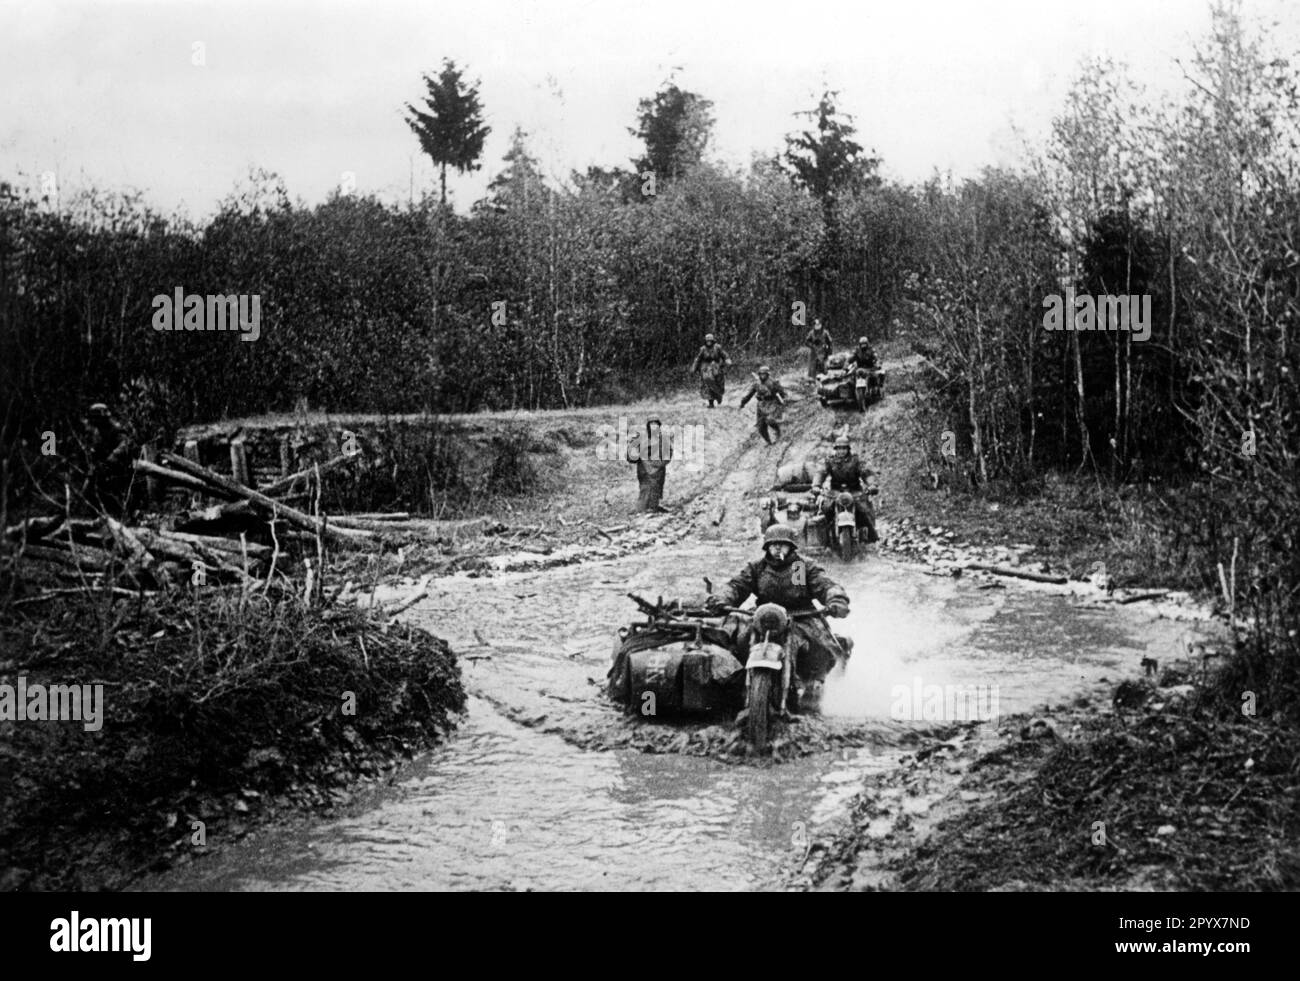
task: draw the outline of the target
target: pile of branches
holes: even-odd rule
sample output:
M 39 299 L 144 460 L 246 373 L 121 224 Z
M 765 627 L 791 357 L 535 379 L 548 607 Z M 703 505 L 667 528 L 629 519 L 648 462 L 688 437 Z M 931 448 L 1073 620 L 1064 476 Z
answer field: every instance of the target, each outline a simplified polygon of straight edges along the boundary
M 190 491 L 206 499 L 216 498 L 221 503 L 193 510 L 169 527 L 132 526 L 105 513 L 93 518 L 74 517 L 70 508 L 59 514 L 33 516 L 4 529 L 2 548 L 15 567 L 33 562 L 58 578 L 77 580 L 79 588 L 98 587 L 108 576 L 123 591 L 169 589 L 184 584 L 231 583 L 271 587 L 278 571 L 297 563 L 304 541 L 312 543 L 323 565 L 326 549 L 351 549 L 373 544 L 376 532 L 367 526 L 385 526 L 379 514 L 368 520 L 308 514 L 286 502 L 306 495 L 302 487 L 319 487 L 321 474 L 344 464 L 348 458 L 339 457 L 255 490 L 179 455 L 162 453 L 163 465 L 140 459 L 133 463 L 137 475 Z
M 64 594 L 107 589 L 133 594 L 218 583 L 269 592 L 303 593 L 312 605 L 325 598 L 324 573 L 327 568 L 352 569 L 345 556 L 370 557 L 386 548 L 411 543 L 455 551 L 464 538 L 503 533 L 510 530 L 489 518 L 448 521 L 416 520 L 408 512 L 329 515 L 320 510 L 324 476 L 356 463 L 358 454 L 340 455 L 255 489 L 180 455 L 163 451 L 158 461 L 134 460 L 135 478 L 157 482 L 191 497 L 180 515 L 144 527 L 104 514 L 93 517 L 75 517 L 70 504 L 62 512 L 32 516 L 5 528 L 0 543 L 0 570 L 25 583 L 64 580 L 73 584 L 18 599 L 22 603 L 42 602 Z M 435 572 L 460 559 L 455 556 L 427 566 Z

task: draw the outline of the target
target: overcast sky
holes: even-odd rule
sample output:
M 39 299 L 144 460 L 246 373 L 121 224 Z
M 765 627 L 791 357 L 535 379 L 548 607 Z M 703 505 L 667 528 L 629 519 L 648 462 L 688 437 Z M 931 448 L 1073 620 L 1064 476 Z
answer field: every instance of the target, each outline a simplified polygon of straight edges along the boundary
M 154 205 L 205 217 L 255 165 L 281 174 L 292 197 L 319 202 L 347 171 L 355 173 L 357 190 L 396 200 L 433 183 L 433 170 L 402 118 L 402 104 L 420 98 L 423 76 L 451 56 L 479 80 L 491 133 L 479 173 L 450 183 L 459 210 L 481 195 L 517 124 L 531 132 L 534 154 L 557 176 L 590 164 L 625 165 L 639 148 L 627 133 L 638 103 L 675 71 L 677 83 L 715 102 L 714 157 L 744 166 L 754 152 L 772 153 L 796 123 L 792 113 L 812 106 L 823 83 L 841 91 L 841 106 L 855 116 L 861 141 L 882 156 L 887 177 L 921 180 L 937 168 L 965 177 L 986 164 L 1014 161 L 1014 126 L 1033 139 L 1045 133 L 1083 56 L 1105 53 L 1128 62 L 1138 77 L 1157 86 L 1176 87 L 1179 74 L 1174 62 L 1209 25 L 1208 4 L 1199 0 L 1002 0 L 981 3 L 940 0 L 802 0 L 773 3 L 766 0 L 510 0 L 323 2 L 88 3 L 0 0 L 0 177 L 34 183 L 42 172 L 56 171 L 63 193 L 82 183 L 143 190 Z M 1245 9 L 1262 17 L 1300 21 L 1299 3 L 1253 0 Z

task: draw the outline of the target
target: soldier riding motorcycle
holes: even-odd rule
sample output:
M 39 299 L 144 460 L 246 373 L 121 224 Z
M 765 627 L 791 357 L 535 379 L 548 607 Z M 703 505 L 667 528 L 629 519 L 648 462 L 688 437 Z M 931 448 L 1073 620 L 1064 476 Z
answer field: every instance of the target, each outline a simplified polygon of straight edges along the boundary
M 823 516 L 824 544 L 836 550 L 842 559 L 851 559 L 856 553 L 857 542 L 873 543 L 879 540 L 870 498 L 876 491 L 867 484 L 872 473 L 851 450 L 851 443 L 845 435 L 835 439 L 833 453 L 820 468 L 813 485 L 820 492 L 818 506 Z
M 748 564 L 717 594 L 710 594 L 705 605 L 712 608 L 736 608 L 752 594 L 759 605 L 775 604 L 788 614 L 788 623 L 773 614 L 761 618 L 757 611 L 746 640 L 751 644 L 769 642 L 771 637 L 783 637 L 793 657 L 793 675 L 786 693 L 784 710 L 797 712 L 806 694 L 815 703 L 825 678 L 838 661 L 847 661 L 851 644 L 833 634 L 824 618 L 812 603 L 818 600 L 832 617 L 846 617 L 849 611 L 849 600 L 846 592 L 817 565 L 798 556 L 795 532 L 788 525 L 778 523 L 767 528 L 763 538 L 764 557 Z
M 852 650 L 852 640 L 832 634 L 824 616 L 848 616 L 848 596 L 820 567 L 797 557 L 793 530 L 780 524 L 770 527 L 764 537 L 764 557 L 745 566 L 720 594 L 708 594 L 702 609 L 688 608 L 679 601 L 655 604 L 632 596 L 649 618 L 620 631 L 609 676 L 609 694 L 632 712 L 655 716 L 666 710 L 703 711 L 742 706 L 736 719 L 750 745 L 760 752 L 767 748 L 775 719 L 817 704 L 824 680 L 836 663 L 845 664 Z M 739 607 L 752 594 L 759 605 L 751 611 Z

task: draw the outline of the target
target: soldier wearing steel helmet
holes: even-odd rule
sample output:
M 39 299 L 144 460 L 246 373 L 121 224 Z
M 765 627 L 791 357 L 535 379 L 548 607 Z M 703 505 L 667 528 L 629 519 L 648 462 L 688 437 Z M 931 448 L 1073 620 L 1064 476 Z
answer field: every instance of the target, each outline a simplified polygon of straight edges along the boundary
M 849 370 L 859 368 L 874 369 L 878 367 L 878 360 L 875 352 L 867 336 L 863 335 L 859 337 L 857 346 L 850 355 L 848 365 Z
M 828 516 L 833 512 L 835 493 L 846 490 L 854 495 L 857 527 L 863 532 L 866 542 L 873 543 L 879 540 L 873 513 L 866 493 L 868 489 L 868 478 L 874 473 L 862 463 L 861 458 L 852 453 L 850 440 L 844 434 L 835 439 L 832 455 L 822 464 L 814 478 L 813 486 L 821 490 L 820 510 Z
M 692 374 L 699 373 L 701 382 L 701 396 L 706 400 L 708 408 L 713 408 L 715 403 L 721 404 L 725 388 L 725 368 L 733 364 L 713 334 L 705 334 L 704 343 L 696 356 L 690 370 Z
M 786 401 L 786 393 L 779 380 L 772 378 L 770 366 L 762 365 L 758 370 L 756 378 L 740 401 L 739 408 L 743 409 L 751 398 L 757 398 L 756 428 L 766 443 L 770 446 L 773 442 L 769 430 L 779 439 L 781 435 L 780 428 L 783 421 L 784 406 Z
M 92 506 L 113 516 L 120 517 L 125 513 L 132 473 L 131 462 L 136 448 L 124 429 L 113 416 L 105 403 L 99 402 L 90 405 L 86 418 L 89 439 L 87 449 L 88 462 L 87 475 L 82 490 L 83 495 Z
M 849 612 L 849 598 L 844 589 L 830 578 L 819 565 L 798 556 L 795 531 L 787 525 L 778 523 L 768 527 L 763 540 L 763 557 L 749 563 L 717 594 L 710 594 L 706 602 L 711 606 L 739 606 L 752 594 L 758 604 L 777 603 L 791 613 L 815 610 L 814 600 L 819 601 L 831 616 L 846 617 Z M 801 679 L 822 680 L 835 664 L 837 654 L 845 653 L 822 616 L 791 621 L 791 628 L 796 637 L 796 673 Z
M 829 333 L 823 325 L 820 319 L 815 319 L 813 326 L 804 337 L 803 344 L 809 348 L 808 365 L 808 379 L 815 381 L 817 375 L 824 371 L 827 358 L 833 349 L 833 342 Z

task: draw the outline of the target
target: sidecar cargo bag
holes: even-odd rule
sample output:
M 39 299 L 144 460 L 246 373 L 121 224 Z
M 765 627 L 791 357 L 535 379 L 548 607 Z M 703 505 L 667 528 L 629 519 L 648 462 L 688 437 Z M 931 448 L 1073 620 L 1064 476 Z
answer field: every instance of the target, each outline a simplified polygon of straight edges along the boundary
M 656 712 L 664 710 L 707 710 L 719 705 L 719 686 L 743 667 L 728 651 L 714 647 L 689 650 L 676 646 L 667 648 L 653 648 L 630 655 L 631 703 L 635 708 L 646 702 L 646 693 L 653 693 Z
M 843 369 L 848 360 L 848 355 L 842 352 L 830 355 L 826 362 L 826 367 L 828 371 L 834 371 Z
M 714 707 L 718 690 L 737 671 L 743 670 L 740 663 L 720 642 L 729 643 L 731 639 L 721 630 L 704 630 L 703 648 L 689 648 L 685 645 L 694 637 L 671 631 L 648 630 L 629 636 L 619 647 L 609 674 L 609 693 L 612 698 L 635 707 L 641 705 L 647 692 L 653 693 L 655 710 L 702 710 Z
M 801 462 L 784 464 L 778 468 L 774 489 L 790 489 L 790 485 L 807 484 L 811 483 L 812 478 L 807 459 Z

